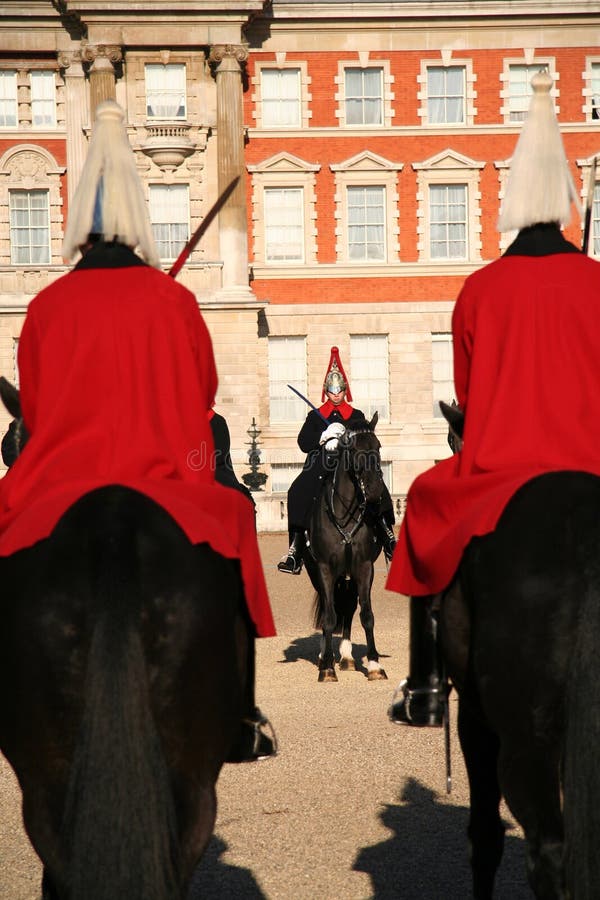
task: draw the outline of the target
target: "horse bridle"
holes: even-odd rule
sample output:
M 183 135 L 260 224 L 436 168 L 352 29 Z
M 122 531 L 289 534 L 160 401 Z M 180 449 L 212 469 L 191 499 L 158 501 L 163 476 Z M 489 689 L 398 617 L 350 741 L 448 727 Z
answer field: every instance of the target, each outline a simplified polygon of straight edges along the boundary
M 336 515 L 334 509 L 336 495 L 338 500 L 342 499 L 337 492 L 337 486 L 338 474 L 343 457 L 347 458 L 350 464 L 351 442 L 358 432 L 354 431 L 345 434 L 340 440 L 342 452 L 339 456 L 334 471 L 331 486 L 331 490 L 326 497 L 326 506 L 328 517 L 342 538 L 342 543 L 349 544 L 364 522 L 367 503 L 365 493 L 364 483 L 361 476 L 357 476 L 354 466 L 348 464 L 347 469 L 350 478 L 355 488 L 355 495 L 353 501 L 345 511 L 345 518 L 341 521 Z M 354 519 L 354 526 L 347 531 L 347 524 Z M 358 517 L 354 514 L 358 511 Z

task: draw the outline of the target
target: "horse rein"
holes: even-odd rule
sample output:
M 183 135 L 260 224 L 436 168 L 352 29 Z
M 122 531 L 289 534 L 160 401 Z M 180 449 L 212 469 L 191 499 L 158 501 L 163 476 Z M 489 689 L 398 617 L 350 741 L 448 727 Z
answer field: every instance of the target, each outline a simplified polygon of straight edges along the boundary
M 342 542 L 347 545 L 351 544 L 353 538 L 364 522 L 366 509 L 365 489 L 361 478 L 356 476 L 354 468 L 348 465 L 347 470 L 350 478 L 355 488 L 355 498 L 345 510 L 345 519 L 340 521 L 335 512 L 335 501 L 336 497 L 344 503 L 336 489 L 338 472 L 339 472 L 343 454 L 350 460 L 350 451 L 349 442 L 358 432 L 350 432 L 346 437 L 346 445 L 342 447 L 342 454 L 338 457 L 333 476 L 331 490 L 327 498 L 326 505 L 328 517 L 342 538 Z M 354 525 L 351 530 L 345 530 L 347 525 L 354 518 Z M 358 518 L 354 515 L 358 510 Z

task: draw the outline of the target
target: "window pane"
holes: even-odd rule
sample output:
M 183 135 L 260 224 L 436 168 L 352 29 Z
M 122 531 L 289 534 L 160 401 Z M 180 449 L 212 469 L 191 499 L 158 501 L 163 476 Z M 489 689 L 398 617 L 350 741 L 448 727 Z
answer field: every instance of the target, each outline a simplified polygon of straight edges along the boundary
M 592 63 L 591 68 L 591 84 L 590 82 L 591 94 L 592 119 L 596 120 L 600 118 L 600 63 Z
M 379 261 L 385 259 L 385 188 L 381 186 L 357 187 L 347 187 L 348 233 L 348 259 L 355 261 Z
M 300 113 L 300 69 L 261 69 L 262 108 L 262 123 L 264 127 L 300 127 L 301 122 Z
M 389 367 L 388 336 L 379 335 L 351 335 L 350 340 L 351 390 L 354 401 L 369 420 L 377 410 L 380 420 L 389 420 Z
M 533 92 L 531 82 L 533 75 L 540 71 L 547 71 L 547 66 L 539 63 L 532 65 L 509 65 L 509 96 L 508 100 L 509 112 L 509 121 L 514 122 L 518 122 L 523 121 L 528 110 L 531 96 Z
M 467 255 L 467 185 L 431 185 L 429 191 L 430 243 L 430 255 L 432 259 L 465 259 Z
M 433 416 L 437 418 L 443 417 L 439 404 L 440 399 L 450 404 L 455 398 L 453 371 L 453 354 L 452 337 L 450 333 L 432 333 L 432 378 L 433 400 Z
M 264 192 L 265 234 L 265 258 L 267 262 L 302 262 L 304 258 L 304 201 L 302 188 L 266 188 Z
M 21 265 L 37 264 L 42 265 L 50 265 L 50 232 L 49 209 L 49 192 L 40 190 L 30 191 L 9 191 L 10 238 L 11 248 L 11 263 Z
M 149 185 L 149 205 L 152 228 L 158 251 L 161 260 L 175 260 L 189 239 L 189 192 L 188 185 Z
M 270 420 L 273 424 L 294 422 L 299 423 L 303 422 L 308 410 L 306 404 L 287 386 L 290 384 L 306 396 L 307 392 L 306 353 L 306 337 L 272 337 L 268 339 Z
M 170 64 L 166 65 L 154 64 L 145 65 L 146 97 L 147 116 L 151 118 L 174 119 L 185 119 L 187 114 L 186 107 L 186 69 L 184 64 Z
M 13 70 L 4 70 L 0 72 L 0 127 L 17 127 L 17 73 Z
M 594 190 L 594 194 L 592 210 L 592 227 L 593 255 L 600 258 L 600 184 L 596 184 Z
M 54 72 L 50 71 L 30 71 L 32 122 L 34 127 L 54 127 L 56 123 L 55 80 Z
M 430 124 L 459 124 L 465 122 L 466 96 L 466 71 L 464 66 L 455 66 L 451 67 L 427 67 L 428 120 Z
M 351 125 L 376 125 L 383 124 L 383 69 L 379 67 L 363 69 L 349 68 L 344 69 L 345 83 L 345 102 L 346 124 Z

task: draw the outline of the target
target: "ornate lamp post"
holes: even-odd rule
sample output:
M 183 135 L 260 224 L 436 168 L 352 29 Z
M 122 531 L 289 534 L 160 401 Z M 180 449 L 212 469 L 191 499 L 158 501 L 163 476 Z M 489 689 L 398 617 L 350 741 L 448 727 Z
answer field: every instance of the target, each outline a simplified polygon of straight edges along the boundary
M 257 470 L 260 464 L 260 452 L 258 448 L 258 436 L 261 432 L 257 427 L 254 416 L 251 425 L 247 432 L 251 439 L 249 443 L 248 459 L 250 466 L 250 472 L 242 475 L 243 482 L 247 485 L 251 492 L 255 492 L 262 491 L 267 478 L 266 474 Z

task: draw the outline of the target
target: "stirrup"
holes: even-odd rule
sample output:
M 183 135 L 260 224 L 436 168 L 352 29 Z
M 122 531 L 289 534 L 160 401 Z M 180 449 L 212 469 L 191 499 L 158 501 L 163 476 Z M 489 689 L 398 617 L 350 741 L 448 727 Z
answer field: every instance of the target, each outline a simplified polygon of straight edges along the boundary
M 268 718 L 264 716 L 257 706 L 252 717 L 246 717 L 242 719 L 242 728 L 240 738 L 229 757 L 226 761 L 235 763 L 246 762 L 254 762 L 276 756 L 278 752 L 278 741 L 273 727 Z
M 394 724 L 405 724 L 420 727 L 440 727 L 444 724 L 446 684 L 440 682 L 438 687 L 420 687 L 412 689 L 408 687 L 408 679 L 404 679 L 398 686 L 394 692 L 391 705 L 388 710 L 388 717 Z
M 291 546 L 286 554 L 279 562 L 277 566 L 278 571 L 289 574 L 297 575 L 301 573 L 303 562 L 301 556 L 298 560 L 294 548 Z

